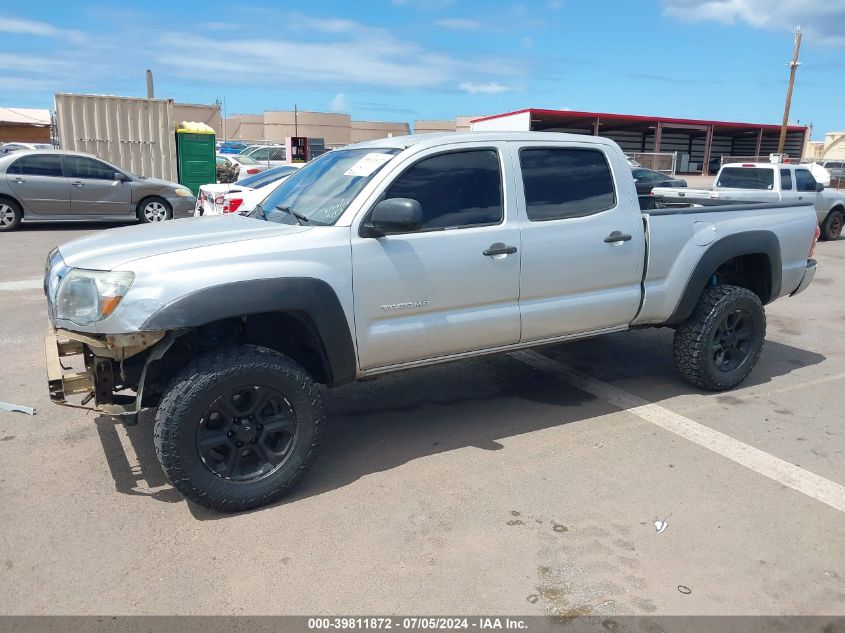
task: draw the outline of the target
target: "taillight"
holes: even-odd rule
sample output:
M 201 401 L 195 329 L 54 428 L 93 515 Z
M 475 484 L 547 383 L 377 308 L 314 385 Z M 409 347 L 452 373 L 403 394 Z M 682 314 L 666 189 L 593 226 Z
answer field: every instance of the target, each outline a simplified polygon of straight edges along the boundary
M 239 198 L 233 198 L 224 203 L 223 208 L 223 213 L 232 213 L 236 212 L 243 202 L 243 199 Z
M 751 168 L 755 167 L 755 164 L 751 163 L 753 164 L 743 164 L 740 166 L 745 167 L 751 167 Z
M 251 168 L 247 169 L 247 174 L 249 175 L 253 175 L 259 173 L 261 170 L 258 168 Z
M 820 236 L 820 227 L 816 224 L 813 240 L 808 255 L 809 258 L 813 257 L 816 249 L 817 242 Z

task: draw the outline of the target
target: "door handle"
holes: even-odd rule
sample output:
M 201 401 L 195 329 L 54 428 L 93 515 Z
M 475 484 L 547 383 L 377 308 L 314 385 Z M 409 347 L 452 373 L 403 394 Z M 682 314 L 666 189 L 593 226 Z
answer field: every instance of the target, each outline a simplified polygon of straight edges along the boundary
M 18 184 L 22 184 L 26 182 L 25 180 L 19 177 L 18 176 L 15 180 L 16 183 Z
M 85 183 L 78 181 L 70 183 L 72 184 L 72 185 L 80 188 L 84 186 L 84 184 Z
M 620 242 L 626 242 L 631 240 L 632 236 L 628 234 L 624 234 L 619 231 L 612 231 L 611 234 L 604 238 L 604 242 L 607 243 L 614 244 Z
M 498 243 L 491 244 L 489 248 L 483 251 L 483 255 L 486 256 L 507 255 L 516 253 L 518 249 L 514 246 L 508 246 L 503 243 L 497 242 Z

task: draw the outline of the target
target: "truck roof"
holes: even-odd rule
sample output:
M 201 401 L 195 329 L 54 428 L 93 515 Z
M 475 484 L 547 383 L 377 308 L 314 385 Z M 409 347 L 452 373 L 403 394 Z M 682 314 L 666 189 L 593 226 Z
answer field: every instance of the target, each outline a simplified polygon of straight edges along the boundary
M 513 131 L 486 131 L 484 132 L 441 132 L 389 137 L 362 142 L 346 146 L 342 149 L 356 148 L 391 148 L 404 149 L 413 145 L 435 146 L 453 143 L 473 141 L 491 142 L 502 141 L 536 141 L 589 143 L 617 147 L 615 142 L 607 138 L 587 135 L 549 132 Z
M 801 167 L 808 168 L 808 166 L 797 163 L 783 163 L 761 162 L 746 162 L 744 163 L 727 163 L 721 166 L 724 168 L 730 167 L 735 168 L 780 168 Z

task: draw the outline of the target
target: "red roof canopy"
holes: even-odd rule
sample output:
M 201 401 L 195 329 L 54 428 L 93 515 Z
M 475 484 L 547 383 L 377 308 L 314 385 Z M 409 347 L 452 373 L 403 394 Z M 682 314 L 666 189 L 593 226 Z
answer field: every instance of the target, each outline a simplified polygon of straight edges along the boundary
M 705 126 L 712 125 L 717 127 L 749 128 L 779 131 L 782 126 L 775 124 L 760 124 L 706 120 L 619 114 L 609 113 L 527 108 L 510 112 L 474 119 L 470 122 L 482 121 L 506 117 L 517 114 L 528 113 L 533 117 L 540 116 L 564 120 L 583 119 L 599 119 L 603 121 L 613 121 L 635 123 L 653 123 L 660 122 L 670 128 L 672 124 L 685 125 L 700 125 Z M 808 126 L 788 126 L 788 131 L 799 132 L 806 132 Z

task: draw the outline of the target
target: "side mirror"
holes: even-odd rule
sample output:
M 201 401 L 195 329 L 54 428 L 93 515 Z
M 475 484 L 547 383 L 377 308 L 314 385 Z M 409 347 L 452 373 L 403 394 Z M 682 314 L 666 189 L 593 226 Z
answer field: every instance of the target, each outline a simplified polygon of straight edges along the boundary
M 382 237 L 389 233 L 402 233 L 418 231 L 422 227 L 423 216 L 421 206 L 417 200 L 406 198 L 391 198 L 383 200 L 377 204 L 373 210 L 369 222 L 363 227 L 362 237 Z
M 122 173 L 120 172 L 115 172 L 114 175 L 114 179 L 117 181 L 123 182 L 127 180 L 126 176 Z
M 825 189 L 825 185 L 821 183 L 817 183 L 816 186 L 816 190 L 817 192 L 821 192 Z

